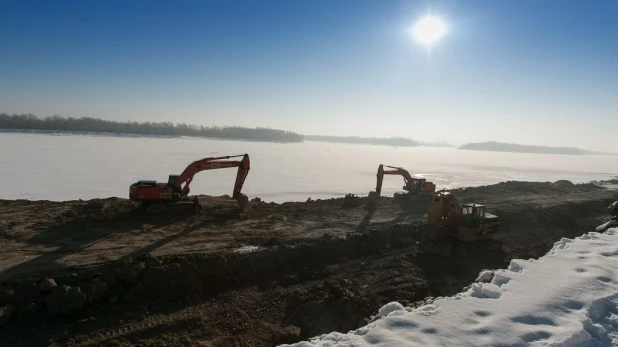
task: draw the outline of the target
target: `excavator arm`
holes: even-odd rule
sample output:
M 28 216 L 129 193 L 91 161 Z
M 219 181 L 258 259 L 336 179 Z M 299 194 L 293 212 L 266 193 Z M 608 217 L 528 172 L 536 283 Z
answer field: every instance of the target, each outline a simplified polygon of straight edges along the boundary
M 384 181 L 384 175 L 398 175 L 402 176 L 405 184 L 407 186 L 409 182 L 413 180 L 412 176 L 406 169 L 399 167 L 384 165 L 380 164 L 378 168 L 378 181 L 376 184 L 376 193 L 381 194 L 382 190 L 382 181 Z M 385 167 L 389 168 L 391 170 L 384 170 Z
M 390 166 L 381 164 L 378 169 L 377 176 L 376 192 L 378 196 L 381 194 L 381 191 L 384 175 L 400 175 L 404 178 L 404 182 L 407 187 L 409 182 L 413 180 L 413 179 L 409 172 L 403 168 Z M 384 170 L 384 167 L 391 169 L 389 170 Z
M 187 166 L 174 184 L 174 190 L 181 192 L 181 196 L 187 196 L 190 190 L 189 186 L 195 175 L 200 171 L 227 168 L 238 167 L 238 170 L 233 192 L 233 197 L 237 199 L 241 198 L 241 191 L 246 178 L 250 169 L 250 162 L 248 154 L 242 155 L 204 158 L 196 161 Z M 241 157 L 243 158 L 240 160 L 229 160 L 229 159 Z

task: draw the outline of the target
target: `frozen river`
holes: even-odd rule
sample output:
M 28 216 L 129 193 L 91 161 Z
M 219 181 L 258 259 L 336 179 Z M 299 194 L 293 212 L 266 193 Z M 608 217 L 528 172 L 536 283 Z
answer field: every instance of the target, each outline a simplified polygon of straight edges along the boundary
M 113 196 L 128 197 L 128 186 L 139 179 L 154 179 L 166 182 L 168 174 L 180 174 L 187 164 L 203 157 L 241 154 L 248 153 L 251 158 L 251 169 L 243 190 L 250 198 L 256 197 L 277 202 L 336 197 L 349 193 L 366 194 L 375 187 L 375 175 L 379 163 L 403 167 L 413 174 L 427 178 L 437 184 L 438 189 L 465 186 L 486 185 L 508 180 L 553 181 L 563 179 L 579 182 L 610 179 L 618 175 L 618 160 L 613 156 L 592 155 L 574 156 L 487 152 L 440 148 L 418 147 L 414 148 L 310 142 L 287 144 L 260 142 L 216 140 L 197 138 L 178 138 L 52 134 L 0 133 L 0 155 L 1 199 L 37 199 L 62 200 L 101 198 Z M 231 195 L 236 168 L 200 172 L 191 184 L 191 194 Z M 402 188 L 402 177 L 387 176 L 384 181 L 383 194 L 390 194 Z

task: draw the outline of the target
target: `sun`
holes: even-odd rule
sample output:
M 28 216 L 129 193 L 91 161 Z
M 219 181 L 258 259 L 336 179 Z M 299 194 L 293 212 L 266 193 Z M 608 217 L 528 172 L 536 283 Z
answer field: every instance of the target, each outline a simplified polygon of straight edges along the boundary
M 414 26 L 411 30 L 411 33 L 416 40 L 424 44 L 429 46 L 438 41 L 446 32 L 446 26 L 444 22 L 439 18 L 431 15 L 427 15 L 420 20 Z

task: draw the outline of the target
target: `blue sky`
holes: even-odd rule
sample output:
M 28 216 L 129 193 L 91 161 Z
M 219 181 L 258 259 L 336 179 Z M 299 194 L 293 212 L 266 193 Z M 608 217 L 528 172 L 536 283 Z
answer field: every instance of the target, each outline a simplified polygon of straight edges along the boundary
M 0 112 L 93 117 L 122 120 L 176 121 L 207 125 L 271 126 L 311 134 L 378 136 L 403 136 L 421 140 L 457 143 L 492 140 L 533 144 L 570 145 L 603 150 L 615 143 L 618 116 L 618 1 L 431 1 L 363 0 L 303 1 L 3 1 L 0 5 Z M 429 13 L 441 17 L 447 24 L 447 35 L 430 49 L 414 41 L 408 32 L 415 22 Z

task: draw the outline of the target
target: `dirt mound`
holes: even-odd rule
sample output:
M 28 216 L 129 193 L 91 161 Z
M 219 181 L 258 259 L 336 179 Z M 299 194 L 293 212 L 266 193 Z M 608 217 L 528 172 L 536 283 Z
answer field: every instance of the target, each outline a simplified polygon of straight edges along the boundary
M 591 184 L 574 184 L 568 181 L 562 180 L 553 183 L 549 182 L 508 181 L 492 185 L 468 188 L 464 188 L 452 190 L 456 196 L 475 196 L 483 199 L 492 200 L 503 197 L 541 196 L 549 196 L 568 193 L 581 193 L 598 191 L 599 188 Z
M 353 287 L 351 281 L 345 279 L 343 286 L 339 284 L 330 282 L 325 283 L 325 288 L 319 288 L 317 291 L 325 297 L 319 299 L 299 304 L 294 307 L 293 311 L 286 321 L 291 325 L 299 327 L 299 338 L 304 339 L 334 331 L 339 331 L 343 332 L 352 330 L 358 327 L 367 317 L 367 301 L 358 289 L 352 290 L 345 289 Z
M 555 187 L 563 189 L 569 189 L 575 187 L 575 184 L 567 180 L 559 180 L 551 184 Z

